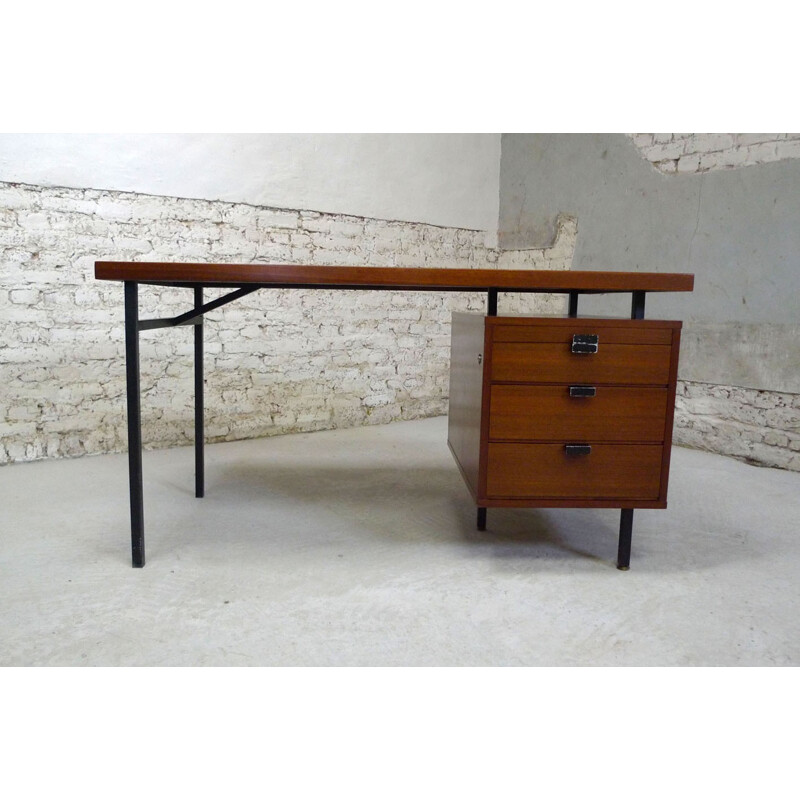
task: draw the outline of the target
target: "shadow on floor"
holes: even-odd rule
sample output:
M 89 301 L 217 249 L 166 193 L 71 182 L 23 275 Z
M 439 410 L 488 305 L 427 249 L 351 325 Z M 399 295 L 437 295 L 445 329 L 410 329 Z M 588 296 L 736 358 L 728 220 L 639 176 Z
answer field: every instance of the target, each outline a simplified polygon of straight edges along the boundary
M 207 474 L 207 494 L 197 524 L 206 516 L 213 522 L 215 500 L 235 505 L 238 513 L 250 512 L 264 522 L 264 530 L 250 528 L 230 534 L 230 538 L 270 536 L 271 509 L 294 514 L 305 528 L 305 538 L 318 543 L 343 532 L 376 542 L 424 541 L 467 545 L 477 556 L 515 564 L 524 559 L 528 571 L 533 563 L 573 562 L 576 557 L 615 569 L 619 528 L 618 509 L 533 509 L 489 508 L 487 531 L 476 531 L 476 510 L 455 469 L 433 466 L 384 465 L 368 468 L 337 464 L 308 468 L 307 464 L 287 465 L 284 460 L 280 466 L 263 463 L 218 464 Z M 677 527 L 667 511 L 635 511 L 631 570 L 666 572 L 705 568 L 736 559 L 736 548 L 697 548 L 699 532 Z M 193 494 L 186 480 L 159 478 L 184 496 Z M 330 525 L 313 524 L 313 514 L 325 514 Z M 722 531 L 705 531 L 702 538 L 724 536 Z

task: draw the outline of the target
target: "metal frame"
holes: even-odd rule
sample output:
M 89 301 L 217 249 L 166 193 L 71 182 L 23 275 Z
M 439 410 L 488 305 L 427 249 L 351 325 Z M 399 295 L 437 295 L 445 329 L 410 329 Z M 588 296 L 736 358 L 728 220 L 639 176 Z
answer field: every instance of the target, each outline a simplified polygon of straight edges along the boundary
M 138 282 L 124 281 L 125 305 L 126 376 L 127 398 L 129 474 L 131 519 L 132 567 L 142 568 L 145 563 L 142 457 L 140 368 L 139 349 L 139 332 L 148 330 L 189 325 L 194 325 L 195 448 L 195 497 L 204 498 L 204 421 L 203 318 L 206 313 L 253 292 L 261 286 L 242 287 L 210 302 L 203 304 L 203 285 L 194 286 L 194 309 L 175 317 L 140 320 L 138 308 Z
M 194 326 L 194 374 L 195 396 L 195 494 L 196 498 L 204 498 L 204 385 L 203 352 L 204 335 L 203 318 L 201 315 Z M 203 309 L 203 287 L 194 287 L 194 294 L 195 310 Z
M 145 562 L 142 469 L 142 451 L 139 348 L 138 291 L 138 282 L 125 282 L 124 289 L 125 303 L 126 376 L 127 394 L 128 440 L 130 502 L 132 553 L 133 567 L 143 567 Z
M 203 319 L 205 314 L 262 288 L 391 289 L 383 286 L 277 286 L 273 284 L 254 284 L 240 287 L 210 302 L 203 303 L 203 284 L 190 285 L 194 293 L 192 310 L 171 318 L 139 319 L 138 298 L 139 281 L 124 281 L 125 337 L 127 414 L 132 561 L 133 567 L 140 568 L 145 565 L 145 550 L 143 496 L 140 365 L 139 344 L 139 332 L 150 330 L 190 325 L 194 326 L 195 451 L 195 496 L 200 499 L 205 495 L 204 466 L 204 420 Z M 622 508 L 621 513 L 617 567 L 623 570 L 629 569 L 632 529 L 633 509 Z M 633 291 L 632 296 L 631 319 L 644 319 L 645 291 Z M 497 316 L 498 288 L 487 287 L 487 316 Z M 568 316 L 577 317 L 579 291 L 569 291 Z M 477 507 L 477 528 L 482 531 L 486 529 L 487 508 Z M 432 287 L 424 291 L 449 291 L 440 287 Z M 536 293 L 538 289 L 524 292 Z

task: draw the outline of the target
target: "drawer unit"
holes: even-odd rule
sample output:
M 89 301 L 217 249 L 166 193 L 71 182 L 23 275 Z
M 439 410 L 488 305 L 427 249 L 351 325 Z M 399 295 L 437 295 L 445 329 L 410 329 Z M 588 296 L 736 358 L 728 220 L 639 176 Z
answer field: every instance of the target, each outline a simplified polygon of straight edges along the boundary
M 478 508 L 498 506 L 566 506 L 632 508 L 666 508 L 668 475 L 681 322 L 670 321 L 573 318 L 500 317 L 458 313 L 453 315 L 450 401 L 449 444 Z

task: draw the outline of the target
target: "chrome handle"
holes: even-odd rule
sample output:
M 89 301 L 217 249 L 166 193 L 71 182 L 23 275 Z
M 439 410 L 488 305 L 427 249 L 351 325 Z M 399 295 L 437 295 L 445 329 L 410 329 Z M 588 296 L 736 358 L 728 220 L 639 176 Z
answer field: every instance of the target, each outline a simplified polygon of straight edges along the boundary
M 599 344 L 599 337 L 595 334 L 576 334 L 572 336 L 571 352 L 577 354 L 594 354 L 598 352 Z

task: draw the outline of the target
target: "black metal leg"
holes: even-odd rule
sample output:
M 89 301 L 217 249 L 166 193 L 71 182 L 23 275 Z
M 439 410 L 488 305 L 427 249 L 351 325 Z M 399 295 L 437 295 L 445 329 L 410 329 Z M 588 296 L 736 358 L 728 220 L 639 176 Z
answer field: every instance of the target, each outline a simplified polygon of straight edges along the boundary
M 497 301 L 498 291 L 495 289 L 489 289 L 487 297 L 487 316 L 497 316 Z
M 643 319 L 645 311 L 645 301 L 646 293 L 643 291 L 633 291 L 632 296 L 631 319 Z
M 125 301 L 125 324 L 128 442 L 132 556 L 132 567 L 143 567 L 145 563 L 143 501 L 140 381 L 138 313 L 138 283 L 128 281 L 124 282 Z
M 569 296 L 568 317 L 577 317 L 578 301 L 579 293 L 576 291 L 569 292 Z
M 621 509 L 619 542 L 617 564 L 617 568 L 621 570 L 628 570 L 630 563 L 631 542 L 632 538 L 633 509 Z
M 477 507 L 477 529 L 480 531 L 485 531 L 487 522 L 487 509 L 484 507 Z
M 201 317 L 200 323 L 194 325 L 194 368 L 195 390 L 195 470 L 196 498 L 204 498 L 204 384 L 203 361 L 203 326 Z M 195 309 L 203 306 L 203 292 L 202 287 L 195 287 L 194 292 L 194 299 Z

